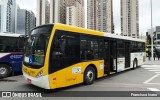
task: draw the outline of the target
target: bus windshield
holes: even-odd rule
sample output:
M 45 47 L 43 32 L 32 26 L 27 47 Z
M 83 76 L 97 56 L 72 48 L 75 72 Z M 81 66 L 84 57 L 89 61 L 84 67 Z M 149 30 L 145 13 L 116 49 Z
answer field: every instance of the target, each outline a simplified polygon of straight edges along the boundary
M 48 42 L 50 37 L 51 31 L 47 31 L 44 33 L 40 33 L 45 31 L 34 31 L 36 30 L 32 31 L 31 35 L 28 40 L 25 47 L 24 63 L 26 65 L 33 68 L 37 69 L 43 67 L 45 58 L 46 50 L 47 50 Z M 40 27 L 39 29 L 41 29 Z M 45 27 L 44 29 L 46 29 Z

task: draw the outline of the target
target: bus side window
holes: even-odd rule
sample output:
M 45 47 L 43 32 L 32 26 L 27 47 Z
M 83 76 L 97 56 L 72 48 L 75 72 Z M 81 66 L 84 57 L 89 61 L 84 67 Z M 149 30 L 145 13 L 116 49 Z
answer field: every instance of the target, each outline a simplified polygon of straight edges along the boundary
M 0 45 L 1 46 L 0 51 L 0 52 L 4 52 L 4 51 L 6 47 L 5 45 Z
M 52 42 L 50 53 L 49 73 L 53 73 L 54 72 L 62 69 L 72 65 L 76 63 L 80 62 L 80 53 L 79 34 L 71 32 L 59 30 L 58 29 L 55 33 L 54 38 Z M 56 63 L 53 63 L 54 62 Z
M 66 43 L 66 39 L 61 39 L 58 41 L 60 48 L 60 52 L 63 54 L 65 54 Z
M 63 49 L 62 44 L 63 40 L 62 42 L 62 38 L 61 40 L 59 36 L 56 36 L 54 40 L 52 48 L 51 47 L 52 53 L 52 58 L 55 59 L 61 57 L 62 57 L 64 52 L 62 53 L 63 50 L 61 49 Z
M 99 45 L 98 38 L 90 36 L 83 35 L 83 37 L 82 35 L 80 40 L 81 46 L 81 52 L 80 50 L 81 59 L 82 61 L 89 60 L 99 59 L 100 58 L 99 55 Z

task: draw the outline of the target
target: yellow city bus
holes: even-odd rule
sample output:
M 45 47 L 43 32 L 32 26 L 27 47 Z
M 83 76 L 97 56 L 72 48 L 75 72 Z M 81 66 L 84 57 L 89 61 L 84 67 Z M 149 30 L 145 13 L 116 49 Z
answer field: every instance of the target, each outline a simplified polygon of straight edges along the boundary
M 53 89 L 70 86 L 75 84 L 84 83 L 88 85 L 93 83 L 96 78 L 103 77 L 107 75 L 116 73 L 130 69 L 135 68 L 143 64 L 145 60 L 145 41 L 138 39 L 127 37 L 112 34 L 101 32 L 91 30 L 72 26 L 60 24 L 47 24 L 49 25 L 44 25 L 37 27 L 31 31 L 31 34 L 25 47 L 25 51 L 23 65 L 23 74 L 28 83 L 35 85 L 42 88 L 49 89 Z

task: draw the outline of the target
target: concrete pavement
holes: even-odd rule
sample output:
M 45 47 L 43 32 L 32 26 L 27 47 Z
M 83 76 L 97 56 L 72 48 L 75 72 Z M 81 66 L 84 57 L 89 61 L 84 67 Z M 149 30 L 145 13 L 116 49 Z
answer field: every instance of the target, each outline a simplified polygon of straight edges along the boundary
M 160 70 L 160 61 L 157 60 L 153 62 L 156 64 L 152 66 L 151 61 L 146 61 L 144 65 L 134 70 L 130 70 L 115 74 L 110 76 L 104 77 L 95 81 L 94 84 L 90 85 L 85 85 L 81 84 L 65 88 L 54 90 L 52 90 L 46 95 L 50 97 L 56 93 L 62 94 L 61 93 L 61 92 L 66 91 L 160 91 L 160 74 L 159 76 Z M 22 75 L 18 76 L 14 76 L 1 80 L 0 81 L 0 91 L 43 91 L 43 89 L 37 87 L 32 85 L 29 85 L 24 79 Z M 109 97 L 103 98 L 97 97 L 92 98 L 92 96 L 89 98 L 84 98 L 83 96 L 78 98 L 74 97 L 64 97 L 40 98 L 22 98 L 13 98 L 9 100 L 24 100 L 22 99 L 29 100 L 35 100 L 37 99 L 42 100 L 46 99 L 47 100 L 72 100 L 76 99 L 85 100 L 98 100 L 96 99 L 107 100 L 109 99 L 114 100 L 136 100 L 134 99 L 141 100 L 151 100 L 149 99 L 155 100 L 159 100 L 159 98 L 151 98 L 147 97 L 147 98 L 142 97 L 138 98 L 139 97 L 130 98 L 122 97 L 114 98 Z M 5 99 L 6 98 L 0 98 L 0 100 L 5 100 Z M 6 99 L 6 100 L 8 100 L 8 98 Z

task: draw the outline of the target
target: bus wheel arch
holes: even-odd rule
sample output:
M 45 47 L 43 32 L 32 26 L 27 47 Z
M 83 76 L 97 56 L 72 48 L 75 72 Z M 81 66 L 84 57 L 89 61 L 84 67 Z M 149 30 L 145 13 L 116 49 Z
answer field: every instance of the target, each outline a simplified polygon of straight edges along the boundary
M 89 85 L 91 85 L 97 77 L 97 69 L 95 65 L 93 64 L 91 64 L 87 66 L 84 72 L 84 75 L 83 80 L 84 84 Z
M 0 79 L 8 77 L 11 73 L 12 71 L 13 73 L 12 69 L 12 66 L 8 63 L 0 63 Z
M 138 61 L 136 57 L 133 62 L 133 69 L 135 69 L 138 65 Z

